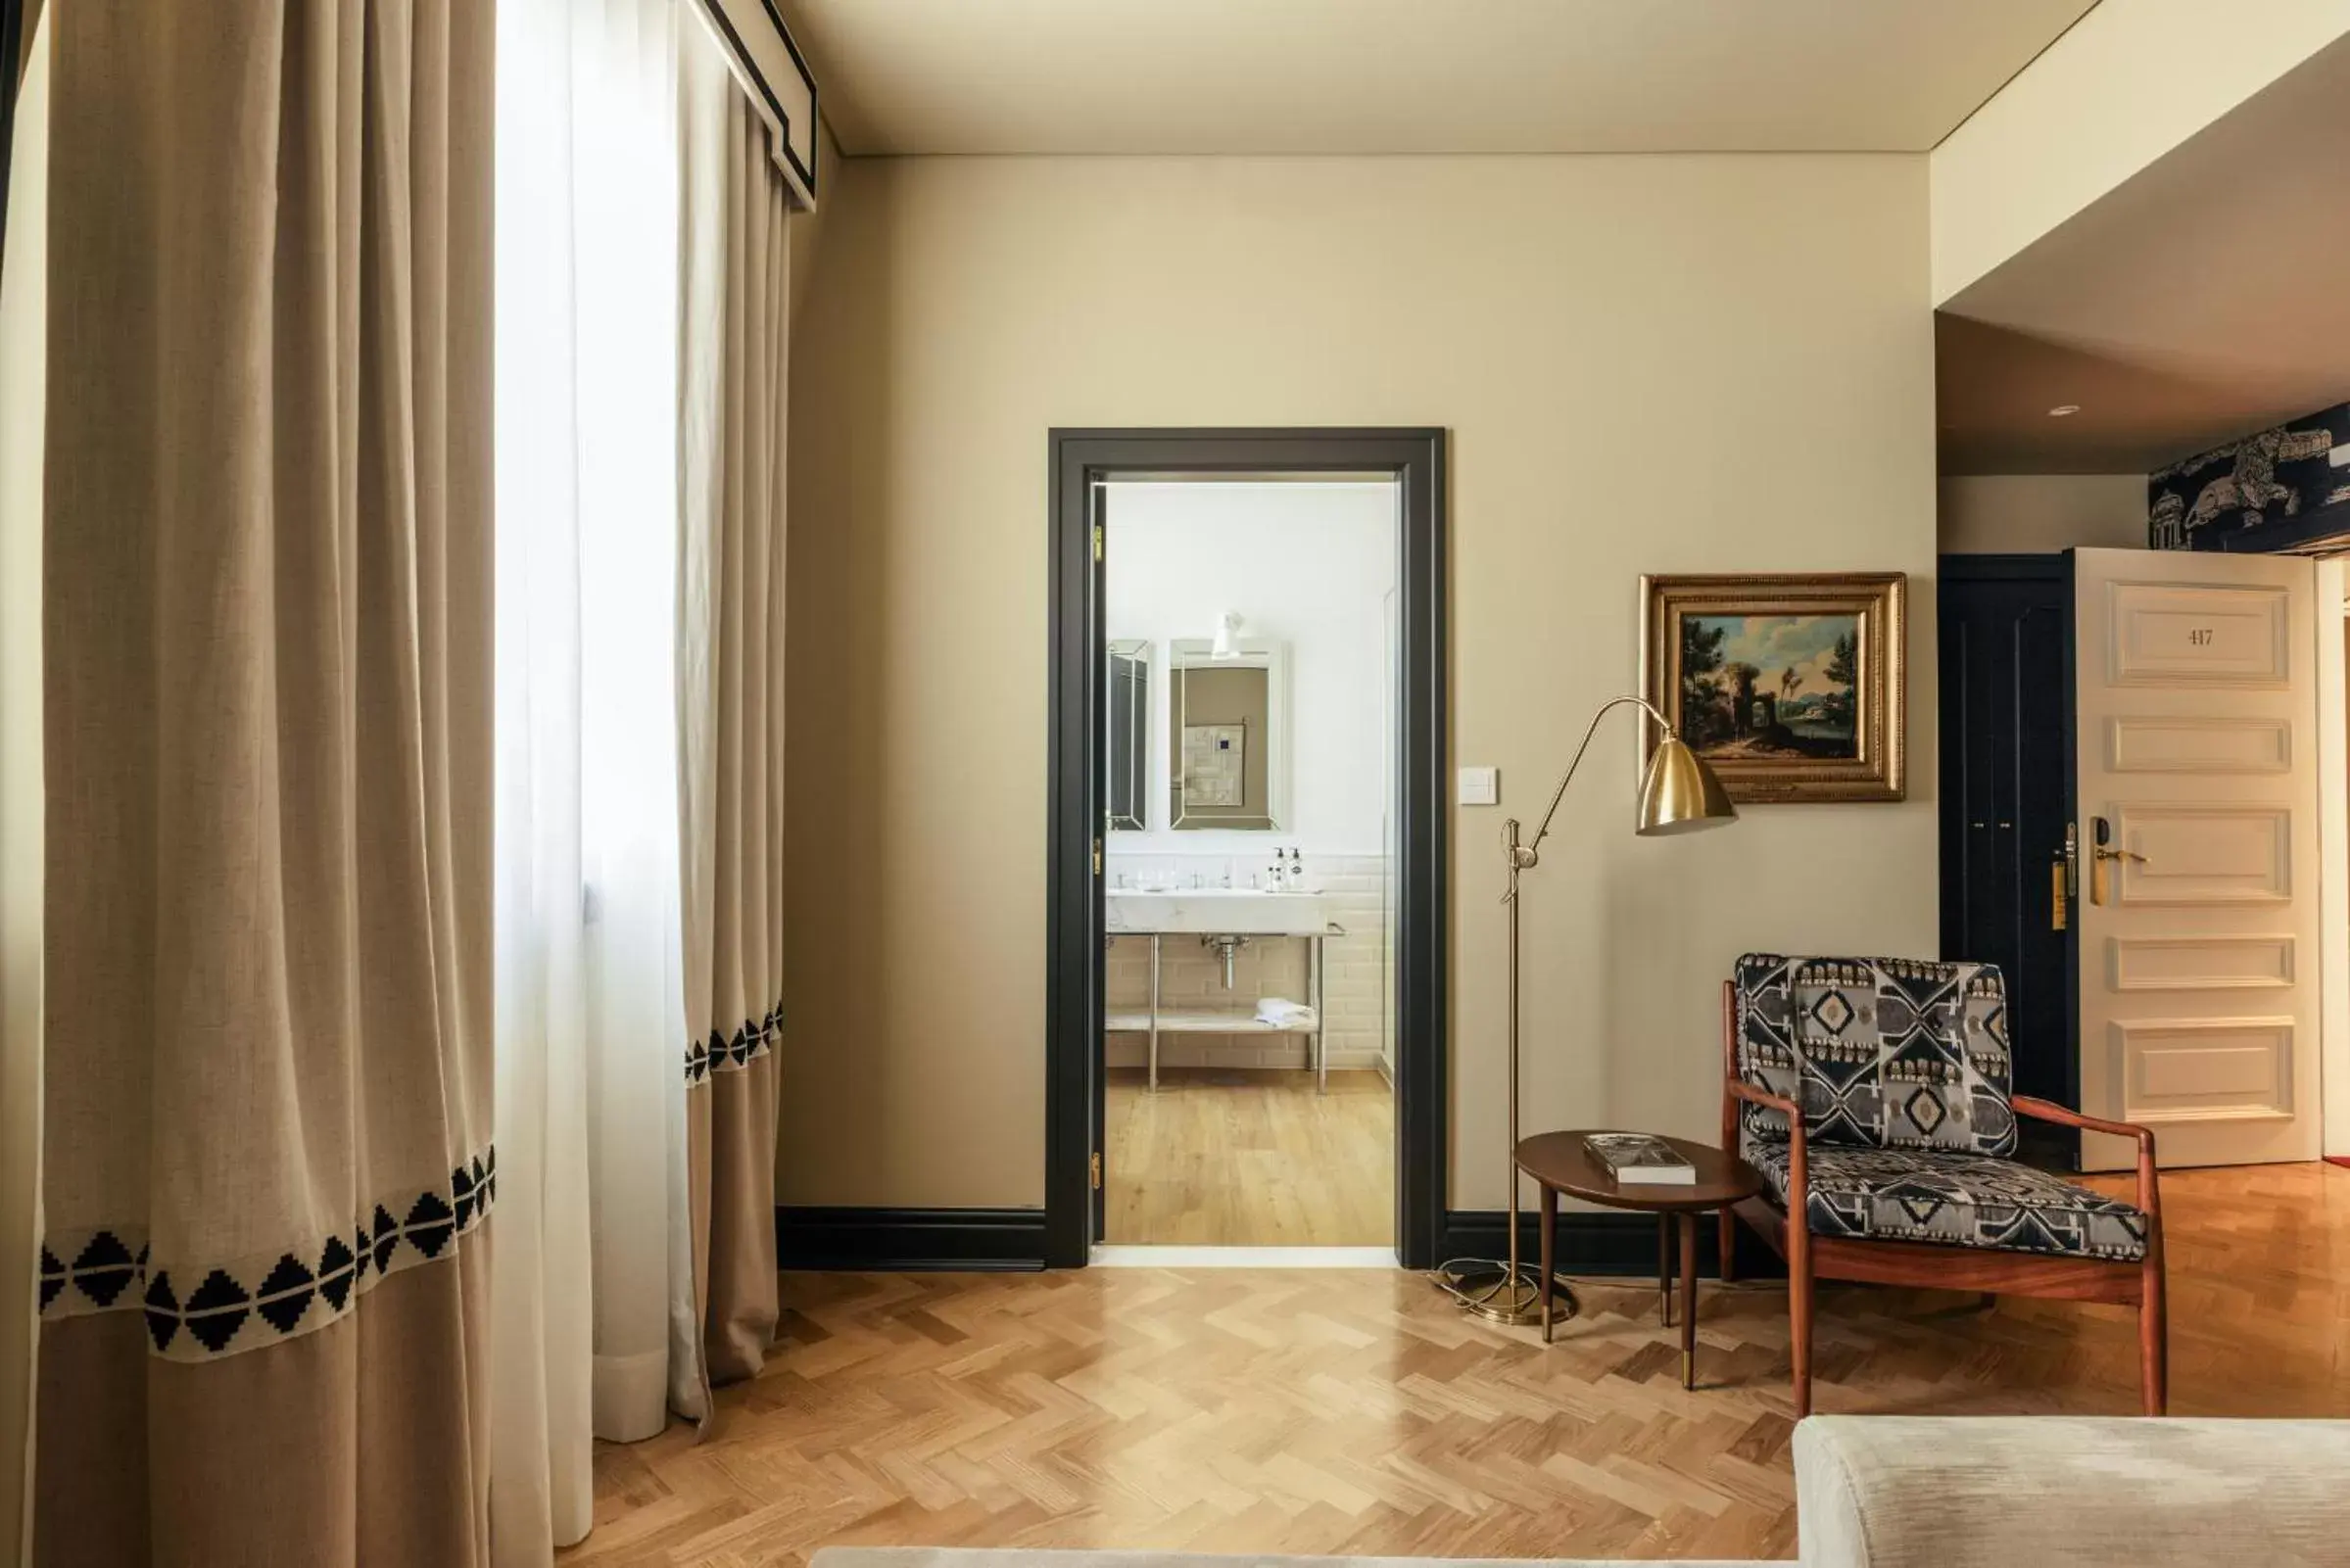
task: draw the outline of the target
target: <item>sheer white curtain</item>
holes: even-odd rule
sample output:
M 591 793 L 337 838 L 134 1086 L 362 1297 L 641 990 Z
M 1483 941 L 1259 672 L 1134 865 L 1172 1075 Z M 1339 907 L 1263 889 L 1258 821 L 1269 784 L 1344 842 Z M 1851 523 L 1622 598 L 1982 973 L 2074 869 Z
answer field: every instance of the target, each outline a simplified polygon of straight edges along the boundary
M 46 347 L 48 19 L 44 9 L 16 109 L 5 261 L 0 263 L 0 1244 L 7 1258 L 0 1270 L 0 1560 L 19 1560 L 28 1542 L 29 1427 L 33 1391 L 35 1268 L 40 1143 L 44 854 L 41 566 Z M 0 71 L 15 71 L 17 62 L 0 56 Z
M 590 1436 L 628 1441 L 655 1435 L 666 1424 L 674 1303 L 693 1299 L 684 1221 L 684 1026 L 676 749 L 678 225 L 677 0 L 501 0 L 498 71 L 498 1101 L 501 1199 L 494 1275 L 493 1544 L 499 1565 L 537 1564 L 591 1525 Z

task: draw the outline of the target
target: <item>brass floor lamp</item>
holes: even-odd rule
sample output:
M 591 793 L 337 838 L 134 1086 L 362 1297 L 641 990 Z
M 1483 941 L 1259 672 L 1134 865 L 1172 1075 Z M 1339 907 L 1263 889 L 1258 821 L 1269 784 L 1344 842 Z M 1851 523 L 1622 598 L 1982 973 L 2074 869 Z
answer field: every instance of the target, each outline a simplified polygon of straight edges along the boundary
M 1520 1256 L 1518 1175 L 1513 1156 L 1519 1140 L 1520 874 L 1539 865 L 1539 849 L 1603 719 L 1615 706 L 1634 704 L 1661 730 L 1661 736 L 1648 764 L 1639 796 L 1635 830 L 1641 835 L 1662 835 L 1702 830 L 1736 820 L 1736 810 L 1715 773 L 1679 738 L 1668 719 L 1654 705 L 1636 694 L 1610 698 L 1597 710 L 1531 840 L 1520 841 L 1520 823 L 1512 817 L 1503 825 L 1509 882 L 1504 897 L 1508 913 L 1509 1209 L 1507 1260 L 1458 1259 L 1441 1264 L 1434 1278 L 1463 1308 L 1495 1322 L 1528 1324 L 1540 1317 L 1541 1286 L 1539 1271 L 1522 1263 Z M 1559 1315 L 1572 1317 L 1577 1307 L 1571 1292 L 1564 1292 Z

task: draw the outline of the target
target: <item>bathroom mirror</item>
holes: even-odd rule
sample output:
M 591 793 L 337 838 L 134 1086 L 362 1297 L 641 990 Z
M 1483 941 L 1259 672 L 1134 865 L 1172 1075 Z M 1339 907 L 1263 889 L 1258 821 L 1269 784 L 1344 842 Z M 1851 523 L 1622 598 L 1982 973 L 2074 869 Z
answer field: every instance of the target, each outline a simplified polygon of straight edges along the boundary
M 1105 796 L 1110 831 L 1140 831 L 1144 829 L 1149 769 L 1149 737 L 1151 642 L 1139 639 L 1108 642 L 1108 710 L 1105 754 Z
M 1175 640 L 1170 643 L 1170 691 L 1167 753 L 1170 786 L 1168 824 L 1178 831 L 1279 831 L 1287 814 L 1287 691 L 1285 647 L 1278 642 L 1242 641 L 1228 657 L 1215 658 L 1210 640 Z

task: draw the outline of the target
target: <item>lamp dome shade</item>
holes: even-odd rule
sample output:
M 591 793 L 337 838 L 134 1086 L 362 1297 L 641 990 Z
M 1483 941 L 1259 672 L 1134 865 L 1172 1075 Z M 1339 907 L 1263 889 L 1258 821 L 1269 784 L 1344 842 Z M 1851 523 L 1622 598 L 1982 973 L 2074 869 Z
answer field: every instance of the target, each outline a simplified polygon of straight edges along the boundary
M 1719 826 L 1735 820 L 1738 814 L 1716 773 L 1676 736 L 1668 734 L 1657 744 L 1648 764 L 1640 794 L 1636 830 L 1642 835 L 1673 834 Z

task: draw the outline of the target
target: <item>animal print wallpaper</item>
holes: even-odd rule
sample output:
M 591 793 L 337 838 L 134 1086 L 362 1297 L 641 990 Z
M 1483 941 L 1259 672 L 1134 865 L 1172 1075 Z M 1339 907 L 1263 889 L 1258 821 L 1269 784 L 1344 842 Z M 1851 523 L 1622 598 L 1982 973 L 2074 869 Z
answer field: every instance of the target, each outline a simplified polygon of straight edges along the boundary
M 2324 538 L 2350 533 L 2350 508 L 2333 519 L 2313 515 L 2350 500 L 2350 404 L 2342 404 L 2182 460 L 2149 474 L 2149 546 L 2160 549 L 2300 549 Z M 2288 520 L 2303 520 L 2308 526 L 2249 538 L 2244 532 Z

